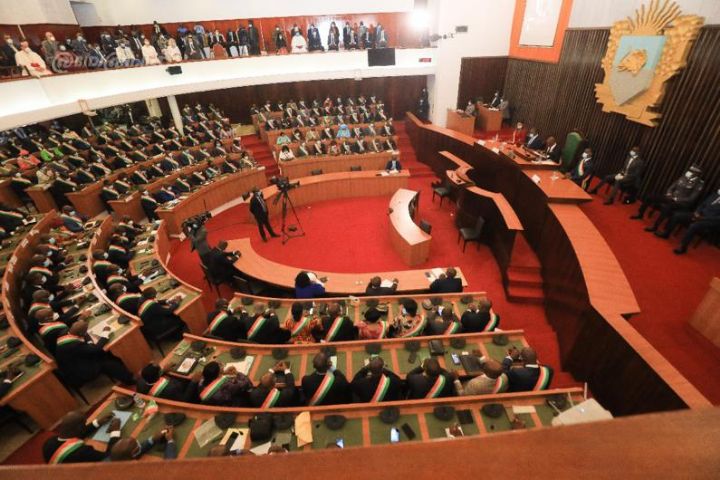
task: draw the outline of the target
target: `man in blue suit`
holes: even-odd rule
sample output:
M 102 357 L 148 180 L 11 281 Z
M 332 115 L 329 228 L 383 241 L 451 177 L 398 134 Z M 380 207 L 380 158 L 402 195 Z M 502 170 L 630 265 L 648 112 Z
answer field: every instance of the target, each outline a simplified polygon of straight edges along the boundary
M 503 361 L 503 370 L 507 374 L 509 382 L 509 392 L 546 390 L 549 386 L 553 375 L 553 369 L 547 366 L 538 364 L 536 351 L 528 346 L 519 351 L 516 347 L 512 347 Z M 513 363 L 518 360 L 523 362 L 523 367 L 513 367 Z

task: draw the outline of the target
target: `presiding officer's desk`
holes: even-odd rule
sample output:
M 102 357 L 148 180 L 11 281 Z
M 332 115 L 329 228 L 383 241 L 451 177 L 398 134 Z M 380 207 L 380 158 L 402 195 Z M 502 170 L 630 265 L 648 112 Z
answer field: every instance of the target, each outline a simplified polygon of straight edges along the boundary
M 9 392 L 0 399 L 0 406 L 9 406 L 16 410 L 24 412 L 45 430 L 51 428 L 63 415 L 77 406 L 76 401 L 59 381 L 54 372 L 56 365 L 52 358 L 32 343 L 21 326 L 24 322 L 25 314 L 20 305 L 21 285 L 35 247 L 39 242 L 40 235 L 49 231 L 58 221 L 57 212 L 51 211 L 45 215 L 16 243 L 7 262 L 2 281 L 2 302 L 3 314 L 8 323 L 8 327 L 0 331 L 0 370 L 4 371 L 12 365 L 22 372 L 22 376 L 15 379 Z M 41 361 L 31 366 L 23 362 L 28 354 L 36 355 Z M 20 340 L 20 346 L 13 348 L 7 347 L 7 341 L 11 336 Z
M 302 377 L 313 372 L 312 364 L 314 356 L 328 346 L 336 350 L 331 356 L 337 368 L 350 379 L 365 366 L 371 357 L 378 356 L 383 359 L 387 368 L 403 378 L 412 370 L 422 365 L 423 360 L 432 357 L 427 343 L 431 340 L 441 341 L 445 349 L 445 353 L 435 357 L 442 368 L 456 370 L 461 377 L 480 374 L 480 371 L 466 372 L 461 364 L 454 364 L 451 355 L 468 355 L 477 350 L 484 356 L 494 359 L 501 363 L 507 354 L 507 349 L 513 347 L 520 349 L 528 346 L 523 330 L 510 330 L 510 331 L 383 339 L 370 341 L 351 341 L 305 344 L 264 345 L 240 341 L 230 342 L 185 334 L 183 341 L 164 358 L 161 364 L 171 375 L 188 380 L 194 373 L 202 370 L 203 365 L 211 361 L 216 361 L 224 365 L 241 361 L 246 367 L 245 372 L 253 384 L 257 384 L 262 376 L 279 361 L 273 355 L 278 349 L 286 351 L 287 355 L 282 361 L 287 362 L 299 387 Z M 189 372 L 177 373 L 176 368 L 187 358 L 200 359 Z M 206 349 L 201 353 L 193 352 L 190 346 L 191 342 L 200 340 L 206 343 Z M 236 360 L 230 355 L 230 348 L 242 346 L 246 355 Z M 509 341 L 507 345 L 499 346 L 493 343 L 493 336 L 506 335 Z M 419 349 L 413 359 L 406 347 L 407 342 L 419 343 Z M 366 347 L 370 344 L 378 345 L 381 349 L 377 354 L 367 354 Z M 465 344 L 459 348 L 451 346 L 452 339 L 461 339 Z
M 407 265 L 414 266 L 425 263 L 429 256 L 432 237 L 418 226 L 415 221 L 419 207 L 419 192 L 406 189 L 399 189 L 390 200 L 390 211 L 389 215 L 390 223 L 390 239 L 393 247 Z
M 320 170 L 324 173 L 345 172 L 349 171 L 354 167 L 358 167 L 363 171 L 375 171 L 384 170 L 387 163 L 395 154 L 399 159 L 399 154 L 388 151 L 383 152 L 333 156 L 331 155 L 299 157 L 289 161 L 278 161 L 280 169 L 283 175 L 293 179 L 301 177 L 310 176 L 313 171 Z
M 318 278 L 327 278 L 325 285 L 326 293 L 330 295 L 363 295 L 371 277 L 378 276 L 385 279 L 399 279 L 397 293 L 421 292 L 427 290 L 431 282 L 429 270 L 412 270 L 364 273 L 339 273 L 314 271 Z M 239 251 L 242 255 L 235 263 L 236 267 L 247 275 L 267 283 L 290 290 L 294 289 L 296 275 L 302 270 L 307 270 L 300 267 L 293 267 L 277 263 L 260 256 L 253 249 L 249 238 L 228 240 L 228 250 Z M 455 267 L 464 286 L 468 285 L 459 267 Z
M 473 396 L 311 407 L 274 408 L 273 413 L 285 413 L 296 416 L 303 412 L 309 412 L 311 437 L 308 444 L 298 448 L 296 433 L 298 428 L 274 432 L 291 434 L 289 451 L 310 451 L 314 449 L 324 449 L 342 438 L 345 447 L 373 446 L 390 444 L 390 429 L 394 427 L 400 429 L 400 442 L 412 441 L 400 427 L 407 423 L 416 435 L 413 441 L 428 441 L 447 438 L 446 429 L 460 422 L 455 413 L 447 420 L 440 420 L 432 413 L 437 406 L 451 406 L 457 411 L 469 410 L 473 422 L 461 425 L 464 435 L 486 436 L 513 430 L 512 419 L 517 417 L 524 422 L 527 429 L 550 427 L 556 412 L 547 402 L 562 396 L 570 399 L 560 410 L 564 410 L 582 401 L 582 390 L 577 387 L 534 392 L 507 393 L 494 395 Z M 211 448 L 219 444 L 226 431 L 201 448 L 193 433 L 205 422 L 224 412 L 236 414 L 235 422 L 230 428 L 243 429 L 244 447 L 249 449 L 266 442 L 252 442 L 247 428 L 249 419 L 262 411 L 257 409 L 206 406 L 173 401 L 138 394 L 145 403 L 144 409 L 134 405 L 128 411 L 131 415 L 122 428 L 122 437 L 132 436 L 141 442 L 165 427 L 164 414 L 174 412 L 186 414 L 186 419 L 173 430 L 179 459 L 207 457 Z M 114 387 L 113 392 L 89 417 L 88 422 L 116 410 L 115 401 L 120 396 L 134 395 L 135 391 Z M 379 412 L 390 406 L 399 408 L 400 417 L 393 424 L 385 424 L 379 419 Z M 347 418 L 344 426 L 337 430 L 328 429 L 323 419 L 330 415 L 342 415 Z M 505 412 L 498 418 L 488 417 L 481 408 L 489 403 L 501 403 Z M 162 459 L 164 444 L 158 444 L 139 461 L 156 461 Z M 142 415 L 152 399 L 159 411 L 153 415 Z M 106 444 L 88 439 L 88 444 L 102 451 L 106 449 Z

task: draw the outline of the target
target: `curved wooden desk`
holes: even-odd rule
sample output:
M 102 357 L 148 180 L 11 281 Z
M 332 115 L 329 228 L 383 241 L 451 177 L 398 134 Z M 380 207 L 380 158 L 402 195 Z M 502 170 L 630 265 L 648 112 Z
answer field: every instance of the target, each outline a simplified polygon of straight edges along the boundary
M 390 231 L 390 239 L 393 247 L 407 265 L 414 266 L 425 263 L 429 256 L 432 236 L 425 232 L 414 222 L 419 206 L 419 192 L 406 189 L 399 189 L 391 198 L 389 207 Z
M 27 270 L 35 247 L 39 242 L 39 236 L 49 231 L 58 221 L 57 212 L 51 211 L 36 223 L 22 239 L 18 241 L 8 261 L 2 281 L 2 301 L 3 313 L 10 327 L 0 332 L 0 345 L 5 346 L 8 338 L 12 336 L 17 337 L 22 343 L 13 353 L 7 354 L 10 350 L 4 351 L 0 360 L 0 369 L 4 371 L 9 365 L 16 365 L 24 374 L 13 382 L 11 390 L 0 399 L 0 406 L 8 405 L 16 410 L 24 412 L 44 429 L 50 429 L 65 413 L 77 407 L 77 403 L 53 373 L 56 367 L 55 361 L 42 350 L 37 347 L 25 336 L 24 331 L 20 326 L 25 315 L 20 306 L 20 292 L 22 279 Z M 37 355 L 41 361 L 34 366 L 27 366 L 21 361 L 29 354 Z
M 297 158 L 290 161 L 279 161 L 278 164 L 283 175 L 293 179 L 301 177 L 310 176 L 312 171 L 320 169 L 323 173 L 344 172 L 350 171 L 352 167 L 361 167 L 361 171 L 375 171 L 384 170 L 387 163 L 394 154 L 389 152 L 359 154 L 355 155 L 321 156 L 312 156 Z
M 420 161 L 429 165 L 439 176 L 457 166 L 436 152 L 447 151 L 465 160 L 473 169 L 468 175 L 482 189 L 502 194 L 512 207 L 523 226 L 523 234 L 542 263 L 546 313 L 557 334 L 563 368 L 579 379 L 588 381 L 591 389 L 605 407 L 617 415 L 682 408 L 709 407 L 709 402 L 666 360 L 621 317 L 640 311 L 637 302 L 625 275 L 604 239 L 577 204 L 588 199 L 577 185 L 546 185 L 552 180 L 537 185 L 530 179 L 534 170 L 542 178 L 555 170 L 530 169 L 496 147 L 479 145 L 473 138 L 433 125 L 425 125 L 409 112 L 405 126 Z M 617 365 L 623 365 L 622 374 L 618 375 Z
M 323 272 L 314 270 L 319 278 L 327 277 L 328 281 L 324 284 L 327 294 L 334 295 L 363 295 L 370 279 L 375 276 L 390 279 L 395 278 L 399 279 L 398 293 L 415 292 L 425 291 L 429 288 L 430 282 L 427 276 L 428 270 L 413 270 L 365 273 L 341 273 Z M 307 270 L 300 267 L 293 267 L 277 263 L 260 256 L 253 250 L 249 238 L 232 240 L 228 241 L 228 249 L 241 252 L 241 257 L 236 261 L 235 266 L 249 276 L 273 285 L 294 291 L 295 276 L 302 270 Z M 455 267 L 463 283 L 463 287 L 468 285 L 459 267 Z
M 287 413 L 295 416 L 303 412 L 309 412 L 312 429 L 312 442 L 300 448 L 293 434 L 289 451 L 311 451 L 315 449 L 324 449 L 338 438 L 343 438 L 345 447 L 373 446 L 390 444 L 389 434 L 391 426 L 398 427 L 407 422 L 418 436 L 414 440 L 423 442 L 446 438 L 445 429 L 458 422 L 457 417 L 446 421 L 438 420 L 433 414 L 434 408 L 441 405 L 451 406 L 458 410 L 470 410 L 473 422 L 462 427 L 466 436 L 485 436 L 512 430 L 510 419 L 513 407 L 528 407 L 532 412 L 517 415 L 525 422 L 527 429 L 550 427 L 555 412 L 545 401 L 553 395 L 569 395 L 574 403 L 582 400 L 582 389 L 572 388 L 534 392 L 512 393 L 489 395 L 328 406 L 280 408 L 272 409 L 273 413 Z M 123 436 L 133 436 L 142 442 L 164 426 L 163 413 L 180 412 L 187 416 L 183 424 L 175 428 L 174 433 L 179 459 L 206 457 L 210 449 L 219 443 L 222 436 L 201 448 L 193 434 L 203 423 L 221 412 L 230 412 L 236 414 L 236 420 L 231 428 L 247 428 L 249 419 L 262 410 L 254 409 L 203 406 L 138 395 L 147 402 L 151 400 L 156 402 L 159 412 L 152 416 L 142 416 L 143 409 L 136 406 L 129 410 L 134 414 L 122 429 Z M 119 395 L 134 395 L 133 391 L 114 387 L 113 392 L 90 416 L 89 421 L 110 412 L 115 408 L 114 402 Z M 378 419 L 379 411 L 392 405 L 400 409 L 400 419 L 393 425 L 384 424 Z M 481 412 L 482 405 L 500 402 L 509 414 L 493 420 Z M 338 414 L 347 417 L 346 423 L 340 430 L 330 431 L 323 423 L 325 416 Z M 150 461 L 162 458 L 162 449 L 154 449 L 143 457 L 141 461 Z M 244 447 L 253 448 L 261 442 L 250 442 L 249 434 L 245 433 L 247 439 Z M 90 440 L 88 443 L 102 451 L 107 445 Z M 410 441 L 406 434 L 401 432 L 400 441 L 404 443 Z

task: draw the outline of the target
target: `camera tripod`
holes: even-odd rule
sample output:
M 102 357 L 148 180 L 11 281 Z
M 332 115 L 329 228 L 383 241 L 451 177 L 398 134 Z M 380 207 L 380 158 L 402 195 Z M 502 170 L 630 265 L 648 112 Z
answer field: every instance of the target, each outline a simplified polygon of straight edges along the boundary
M 305 236 L 305 232 L 302 226 L 291 198 L 289 197 L 288 190 L 280 190 L 279 195 L 275 200 L 275 205 L 278 201 L 282 200 L 281 221 L 281 229 L 282 245 L 286 244 L 290 239 Z M 290 231 L 291 226 L 287 224 L 288 204 L 297 224 L 297 229 L 294 231 Z

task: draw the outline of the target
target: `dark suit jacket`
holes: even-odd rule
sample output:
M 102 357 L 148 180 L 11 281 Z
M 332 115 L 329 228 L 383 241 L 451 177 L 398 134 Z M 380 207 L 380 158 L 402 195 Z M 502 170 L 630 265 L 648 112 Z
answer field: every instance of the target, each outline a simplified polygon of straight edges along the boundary
M 471 312 L 470 310 L 466 310 L 462 315 L 460 320 L 463 327 L 463 333 L 481 332 L 485 329 L 490 319 L 490 312 Z
M 436 380 L 423 374 L 422 367 L 416 367 L 407 374 L 406 380 L 408 392 L 408 399 L 420 399 L 425 398 L 435 384 Z M 445 382 L 444 386 L 440 392 L 439 397 L 447 397 L 454 396 L 455 394 L 453 382 L 445 370 L 440 374 L 445 378 Z
M 84 445 L 72 453 L 62 462 L 63 464 L 76 463 L 98 462 L 103 461 L 110 451 L 109 447 L 106 453 L 101 452 L 88 445 Z M 43 459 L 47 464 L 54 454 L 64 443 L 58 436 L 52 436 L 45 441 L 42 448 Z M 91 436 L 97 429 L 91 424 L 86 426 L 82 436 L 84 438 Z M 100 428 L 105 428 L 108 426 L 104 425 Z
M 398 171 L 402 170 L 402 166 L 400 162 L 401 161 L 394 160 L 390 160 L 386 163 L 385 170 L 389 171 L 394 169 Z M 394 168 L 393 169 L 393 164 L 395 164 Z
M 267 219 L 268 217 L 267 202 L 263 199 L 262 203 L 254 193 L 251 198 L 249 207 L 250 211 L 255 218 L 259 220 Z M 265 208 L 263 208 L 263 203 L 265 204 Z
M 396 291 L 398 285 L 394 283 L 392 287 L 383 287 L 381 286 L 377 287 L 373 287 L 370 283 L 366 288 L 365 294 L 369 296 L 380 296 L 393 295 Z
M 532 391 L 537 383 L 540 373 L 540 369 L 537 367 L 529 367 L 525 366 L 521 367 L 512 367 L 513 361 L 507 357 L 503 361 L 503 368 L 508 377 L 509 383 L 509 392 Z M 552 379 L 553 371 L 550 367 L 546 367 L 550 369 L 550 379 L 549 384 Z
M 249 340 L 263 344 L 278 344 L 285 343 L 289 338 L 289 332 L 280 328 L 280 323 L 277 315 L 266 315 L 267 319 L 254 336 Z M 248 315 L 242 320 L 246 332 L 249 332 L 257 317 Z
M 361 402 L 369 402 L 372 398 L 378 386 L 380 380 L 380 376 L 367 377 L 368 370 L 365 366 L 357 372 L 351 383 L 354 396 Z M 401 399 L 402 389 L 402 380 L 394 373 L 386 369 L 382 372 L 390 379 L 390 385 L 383 401 L 393 401 Z
M 357 330 L 350 318 L 346 317 L 345 316 L 337 332 L 332 341 L 346 341 L 355 340 L 357 337 Z M 326 338 L 328 333 L 331 328 L 336 317 L 332 317 L 328 315 L 324 315 L 321 320 L 322 326 L 322 330 L 317 333 L 316 339 L 319 341 Z
M 168 376 L 162 377 L 170 381 L 168 384 L 159 394 L 156 394 L 156 397 L 171 400 L 185 402 L 191 402 L 194 394 L 197 388 L 197 383 L 179 380 L 181 379 Z M 148 394 L 154 385 L 149 385 L 141 376 L 137 382 L 136 389 L 138 393 L 144 394 Z
M 329 405 L 351 403 L 351 390 L 349 382 L 343 373 L 337 370 L 333 372 L 327 372 L 326 375 L 334 375 L 335 379 L 333 384 L 329 391 L 322 400 L 314 405 Z M 315 372 L 303 377 L 301 383 L 305 401 L 308 404 L 319 387 L 325 376 Z
M 630 162 L 630 158 L 628 157 L 625 162 L 621 171 L 621 172 L 625 172 L 624 178 L 620 181 L 623 186 L 632 186 L 639 188 L 642 181 L 645 165 L 645 161 L 639 156 L 633 160 L 632 164 L 628 165 Z
M 437 279 L 431 283 L 430 288 L 430 292 L 435 293 L 458 293 L 463 291 L 462 280 L 458 277 L 453 278 Z
M 71 385 L 80 385 L 97 377 L 101 372 L 101 363 L 107 354 L 103 349 L 104 345 L 108 342 L 108 339 L 101 339 L 95 344 L 88 343 L 84 341 L 67 343 L 56 347 L 55 356 L 59 368 Z
M 229 341 L 235 341 L 246 338 L 246 331 L 244 323 L 237 317 L 228 313 L 227 311 L 222 311 L 228 315 L 228 316 L 217 325 L 214 329 L 209 332 L 212 336 L 220 338 Z M 207 315 L 207 322 L 210 328 L 212 321 L 222 312 L 219 310 L 214 310 Z
M 298 393 L 293 374 L 288 372 L 286 375 L 286 386 L 280 390 L 280 396 L 274 407 L 276 408 L 293 406 L 297 404 Z M 259 408 L 265 400 L 270 390 L 262 386 L 258 386 L 251 391 L 249 395 L 249 400 L 252 407 Z
M 154 304 L 148 307 L 140 316 L 143 323 L 143 331 L 152 336 L 156 336 L 165 332 L 176 326 L 180 327 L 184 326 L 184 322 L 174 313 L 175 305 L 167 303 L 161 300 L 156 299 Z

